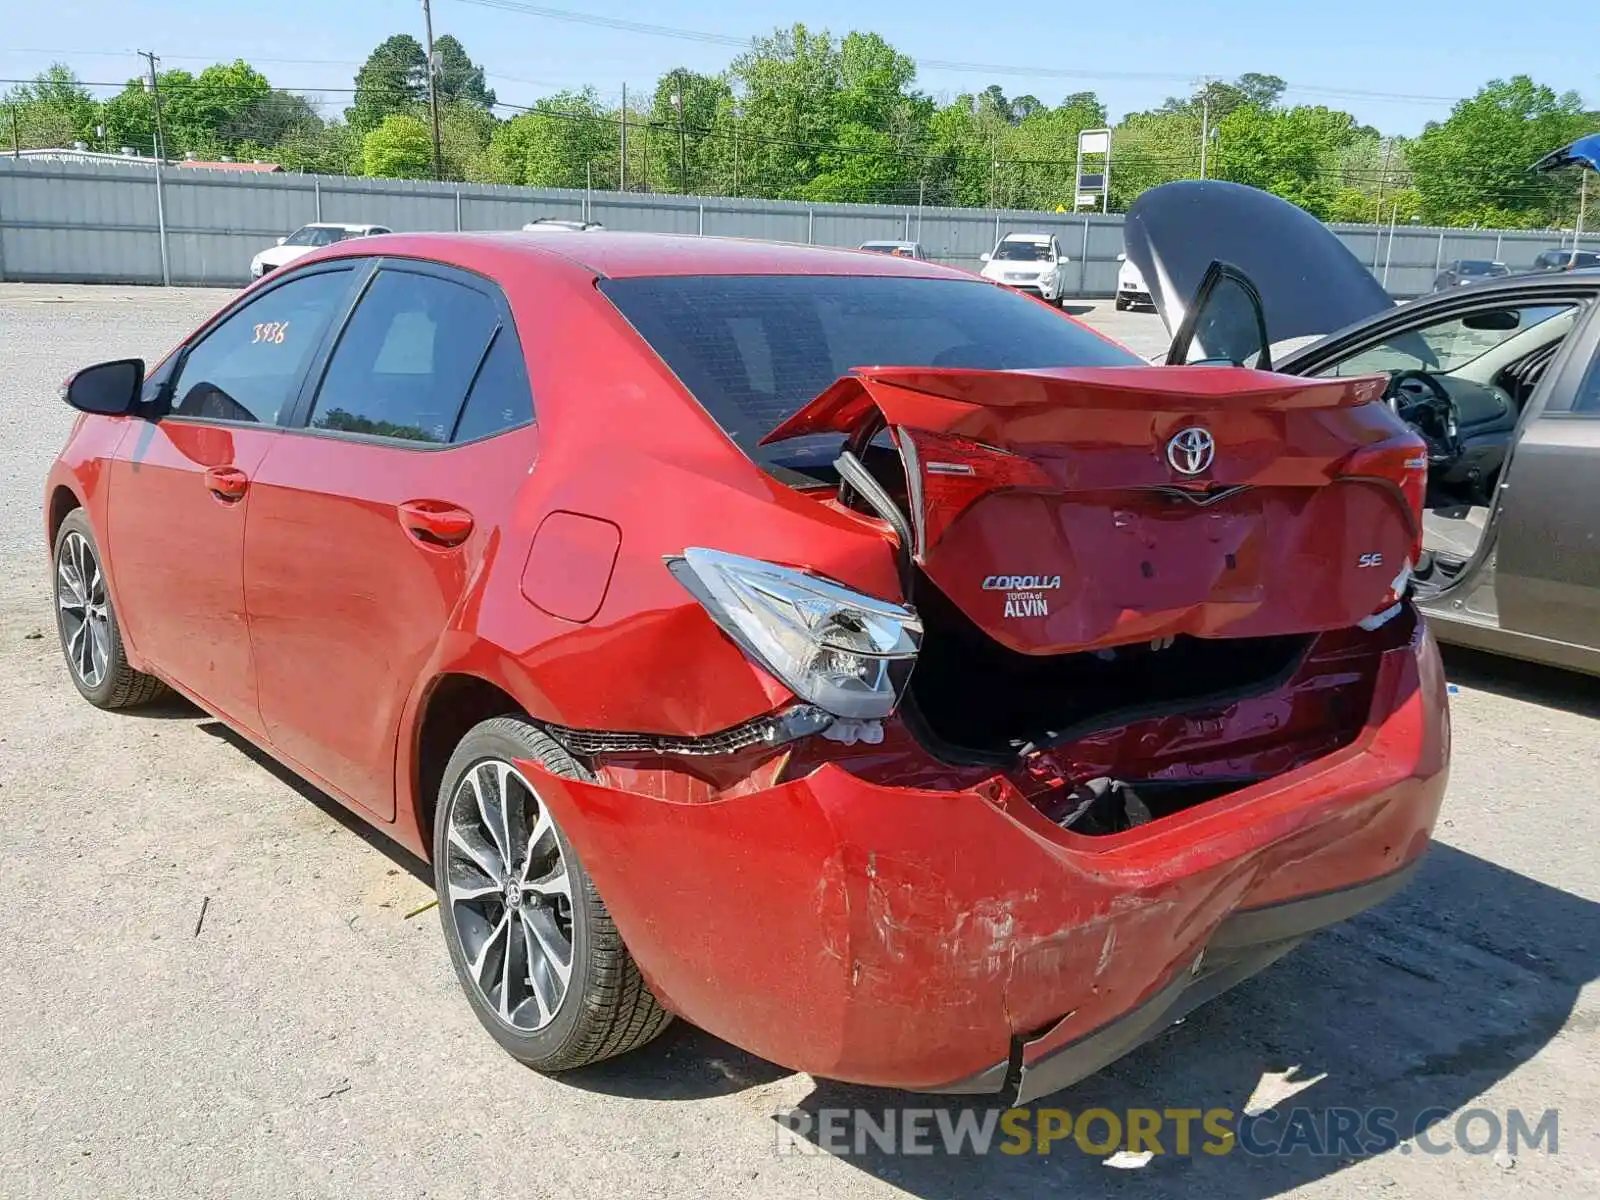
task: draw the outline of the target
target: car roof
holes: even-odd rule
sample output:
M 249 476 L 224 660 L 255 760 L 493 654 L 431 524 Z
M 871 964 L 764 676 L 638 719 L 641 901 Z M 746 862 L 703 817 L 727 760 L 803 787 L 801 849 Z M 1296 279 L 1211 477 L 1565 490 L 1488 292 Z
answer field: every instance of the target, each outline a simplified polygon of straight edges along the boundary
M 653 276 L 791 274 L 930 277 L 972 280 L 972 274 L 922 260 L 864 255 L 850 249 L 731 238 L 594 230 L 576 238 L 530 238 L 520 230 L 464 233 L 414 233 L 383 235 L 356 245 L 328 247 L 326 257 L 392 253 L 493 271 L 520 260 L 548 263 L 553 259 L 563 260 L 601 277 L 614 278 Z
M 918 245 L 919 243 L 912 241 L 885 239 L 872 239 L 860 243 L 860 246 L 881 246 L 904 247 L 912 247 Z
M 304 224 L 301 228 L 322 228 L 352 230 L 359 229 L 388 228 L 375 223 L 350 223 L 317 221 Z
M 1015 241 L 1041 243 L 1049 241 L 1052 235 L 1048 233 L 1020 232 L 1014 232 L 1005 234 L 1001 241 Z

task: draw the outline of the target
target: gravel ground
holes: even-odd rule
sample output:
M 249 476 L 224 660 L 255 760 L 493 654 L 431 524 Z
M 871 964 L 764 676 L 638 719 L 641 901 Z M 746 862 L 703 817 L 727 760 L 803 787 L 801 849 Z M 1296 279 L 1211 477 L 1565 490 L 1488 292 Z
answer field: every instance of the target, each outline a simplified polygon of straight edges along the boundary
M 1425 1155 L 1406 1145 L 1377 1157 L 1160 1157 L 1138 1170 L 1115 1170 L 1071 1148 L 1047 1157 L 778 1156 L 774 1111 L 927 1103 L 788 1073 L 681 1025 L 640 1055 L 553 1082 L 518 1067 L 481 1032 L 456 991 L 433 913 L 405 916 L 432 897 L 422 867 L 184 705 L 119 717 L 91 710 L 71 689 L 55 645 L 39 516 L 42 477 L 71 422 L 55 388 L 73 366 L 127 354 L 157 355 L 226 297 L 221 292 L 0 285 L 0 683 L 0 1197 L 617 1195 L 985 1198 L 1072 1196 L 1534 1197 L 1600 1195 L 1600 1003 L 1600 862 L 1590 821 L 1600 808 L 1600 708 L 1594 681 L 1452 656 L 1457 762 L 1437 845 L 1417 883 L 1387 906 L 1329 932 L 1107 1071 L 1050 1101 L 1065 1108 L 1241 1108 L 1252 1094 L 1312 1108 L 1388 1106 L 1405 1125 L 1419 1109 L 1559 1110 L 1559 1153 Z M 1107 304 L 1080 306 L 1090 322 L 1152 354 L 1167 340 L 1153 315 L 1114 313 Z

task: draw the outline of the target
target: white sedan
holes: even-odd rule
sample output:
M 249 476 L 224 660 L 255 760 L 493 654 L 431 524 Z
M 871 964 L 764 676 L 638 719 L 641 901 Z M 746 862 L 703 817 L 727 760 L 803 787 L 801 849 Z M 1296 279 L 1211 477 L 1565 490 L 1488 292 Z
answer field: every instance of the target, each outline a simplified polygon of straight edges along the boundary
M 388 227 L 372 224 L 320 223 L 305 224 L 287 237 L 280 237 L 274 247 L 261 251 L 251 261 L 250 273 L 252 278 L 257 278 L 294 260 L 315 249 L 351 238 L 384 234 L 392 232 Z

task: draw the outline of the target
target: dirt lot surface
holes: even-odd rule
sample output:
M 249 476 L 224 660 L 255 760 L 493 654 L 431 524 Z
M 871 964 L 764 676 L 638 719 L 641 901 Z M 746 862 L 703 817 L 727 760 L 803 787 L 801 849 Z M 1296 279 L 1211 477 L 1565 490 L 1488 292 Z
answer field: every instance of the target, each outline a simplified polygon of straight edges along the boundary
M 556 1081 L 527 1072 L 495 1048 L 457 994 L 433 911 L 406 918 L 432 896 L 421 867 L 191 709 L 176 704 L 138 715 L 103 715 L 78 698 L 58 657 L 41 531 L 41 480 L 71 421 L 55 390 L 70 369 L 97 359 L 160 353 L 226 297 L 223 292 L 0 285 L 0 1047 L 0 1197 L 225 1196 L 670 1196 L 1007 1198 L 1065 1196 L 1539 1197 L 1600 1195 L 1600 840 L 1600 687 L 1593 681 L 1452 655 L 1456 764 L 1438 842 L 1415 885 L 1382 908 L 1325 934 L 1114 1067 L 1048 1102 L 1067 1108 L 1242 1108 L 1252 1095 L 1282 1110 L 1389 1107 L 1404 1129 L 1421 1109 L 1559 1110 L 1559 1153 L 1429 1154 L 1408 1143 L 1379 1156 L 1163 1156 L 1131 1170 L 1065 1146 L 1050 1156 L 778 1155 L 775 1111 L 931 1103 L 794 1075 L 681 1025 L 640 1055 Z M 1167 340 L 1153 315 L 1115 313 L 1108 304 L 1079 306 L 1092 323 L 1152 354 Z

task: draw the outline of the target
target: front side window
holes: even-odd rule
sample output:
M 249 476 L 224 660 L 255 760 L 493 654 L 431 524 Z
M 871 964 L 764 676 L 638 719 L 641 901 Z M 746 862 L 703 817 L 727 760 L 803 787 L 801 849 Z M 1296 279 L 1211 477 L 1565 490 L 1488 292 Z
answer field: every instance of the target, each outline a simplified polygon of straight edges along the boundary
M 1325 375 L 1349 376 L 1407 370 L 1454 372 L 1511 339 L 1523 335 L 1554 318 L 1573 310 L 1570 304 L 1554 303 L 1521 308 L 1461 315 L 1397 333 L 1319 372 Z
M 179 417 L 272 424 L 284 417 L 297 394 L 301 376 L 343 303 L 351 282 L 351 269 L 344 268 L 295 277 L 257 297 L 222 321 L 188 351 L 172 386 L 171 415 Z
M 312 411 L 311 424 L 316 429 L 431 443 L 448 443 L 464 400 L 500 322 L 496 304 L 480 290 L 434 276 L 401 270 L 380 271 L 350 319 L 329 362 Z

